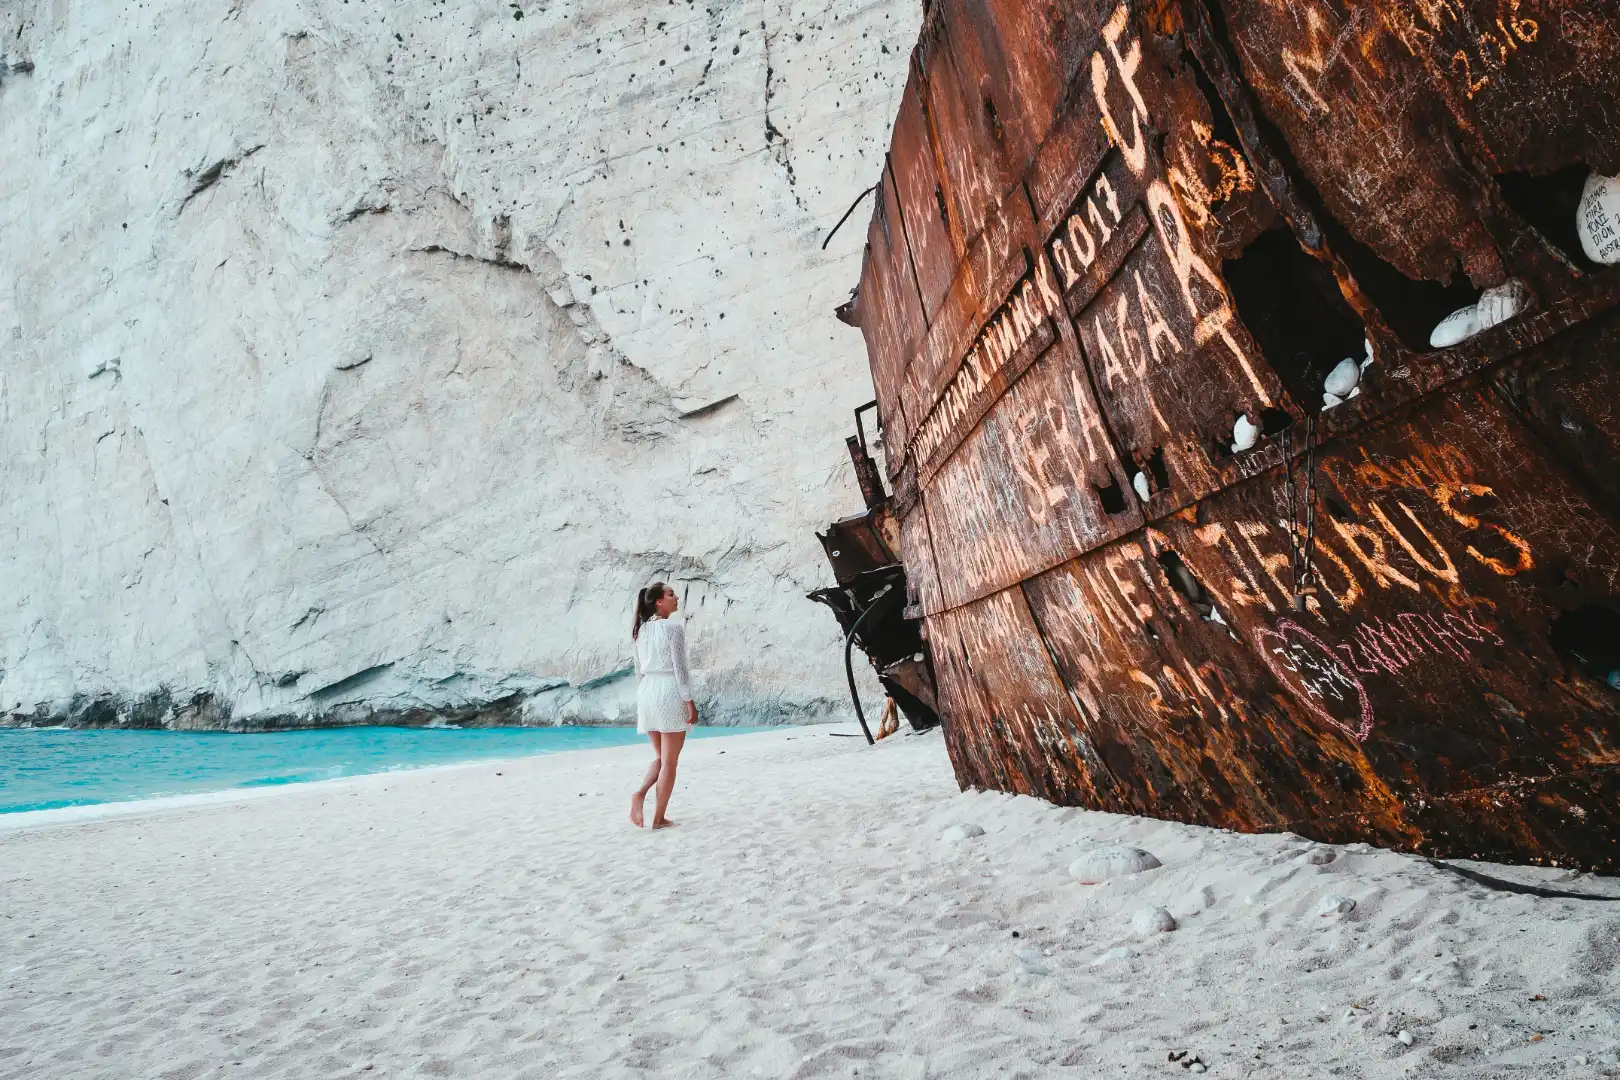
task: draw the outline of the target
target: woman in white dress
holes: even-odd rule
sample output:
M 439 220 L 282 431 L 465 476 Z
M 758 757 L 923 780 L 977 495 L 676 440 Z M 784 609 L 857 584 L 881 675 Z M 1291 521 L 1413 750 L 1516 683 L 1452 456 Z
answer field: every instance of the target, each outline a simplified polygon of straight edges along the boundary
M 637 730 L 649 736 L 656 756 L 632 798 L 630 818 L 638 828 L 644 826 L 643 811 L 645 795 L 656 786 L 655 805 L 651 828 L 658 829 L 676 825 L 665 816 L 676 775 L 678 760 L 688 728 L 698 720 L 690 682 L 683 626 L 669 620 L 678 607 L 676 592 L 658 581 L 638 593 L 632 633 L 638 682 L 637 701 Z

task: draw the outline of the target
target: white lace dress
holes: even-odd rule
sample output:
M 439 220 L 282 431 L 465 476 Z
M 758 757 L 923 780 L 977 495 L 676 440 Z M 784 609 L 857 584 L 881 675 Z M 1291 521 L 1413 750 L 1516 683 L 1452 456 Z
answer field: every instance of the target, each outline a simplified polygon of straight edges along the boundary
M 688 703 L 693 700 L 689 674 L 684 629 L 681 625 L 662 618 L 656 618 L 642 625 L 635 643 L 635 667 L 639 680 L 637 698 L 637 732 L 685 732 L 688 728 Z

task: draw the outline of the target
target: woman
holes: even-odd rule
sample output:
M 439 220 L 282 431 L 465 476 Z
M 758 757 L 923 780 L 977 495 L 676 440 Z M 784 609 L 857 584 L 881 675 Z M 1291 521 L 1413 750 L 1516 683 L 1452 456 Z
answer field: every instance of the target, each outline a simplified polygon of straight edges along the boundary
M 679 608 L 676 593 L 662 582 L 655 582 L 638 593 L 632 632 L 635 654 L 635 669 L 639 680 L 637 696 L 637 730 L 649 735 L 655 755 L 642 784 L 633 795 L 630 816 L 635 826 L 643 827 L 644 796 L 656 786 L 655 807 L 651 828 L 660 829 L 677 825 L 665 817 L 676 776 L 677 764 L 688 727 L 696 722 L 697 714 L 690 685 L 684 630 L 668 618 Z

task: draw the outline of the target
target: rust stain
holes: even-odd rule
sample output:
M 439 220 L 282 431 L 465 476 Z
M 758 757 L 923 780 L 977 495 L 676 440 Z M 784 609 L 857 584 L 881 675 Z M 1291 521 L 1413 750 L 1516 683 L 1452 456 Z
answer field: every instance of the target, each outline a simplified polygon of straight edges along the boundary
M 1620 171 L 1620 13 L 1607 0 L 1161 0 L 1134 2 L 935 0 L 925 17 L 869 232 L 856 309 L 870 354 L 894 493 L 876 510 L 905 569 L 906 613 L 926 637 L 931 682 L 959 782 L 1068 803 L 1242 829 L 1278 829 L 1433 853 L 1620 869 L 1620 688 L 1620 551 L 1620 276 L 1585 260 L 1574 237 L 1573 200 L 1589 168 Z M 1529 290 L 1528 311 L 1448 349 L 1427 340 L 1439 319 L 1513 277 Z M 1323 379 L 1346 357 L 1358 362 L 1356 395 L 1324 411 Z M 1309 551 L 1314 579 L 1295 573 Z

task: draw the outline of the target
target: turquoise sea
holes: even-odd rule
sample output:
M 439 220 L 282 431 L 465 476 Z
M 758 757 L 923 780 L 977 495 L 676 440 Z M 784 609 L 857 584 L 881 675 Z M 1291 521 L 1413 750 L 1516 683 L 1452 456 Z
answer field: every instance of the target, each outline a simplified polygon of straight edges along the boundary
M 645 737 L 626 727 L 564 727 L 537 728 L 355 727 L 244 734 L 155 731 L 0 728 L 0 814 L 63 807 L 281 785 L 477 760 L 520 757 L 645 742 Z M 699 739 L 765 729 L 760 728 L 698 727 L 690 735 Z

